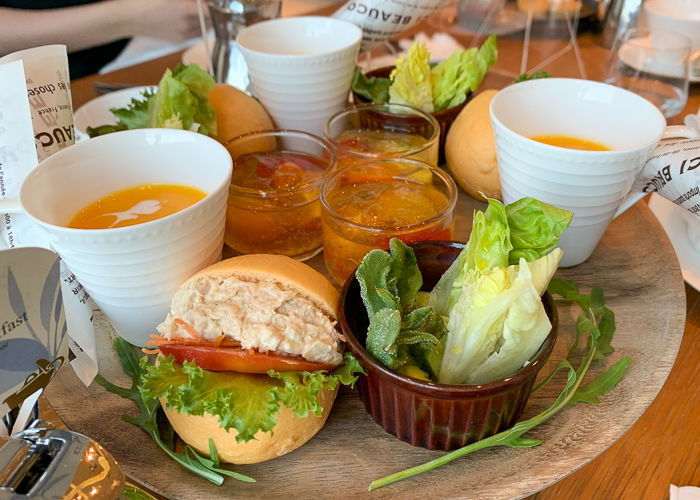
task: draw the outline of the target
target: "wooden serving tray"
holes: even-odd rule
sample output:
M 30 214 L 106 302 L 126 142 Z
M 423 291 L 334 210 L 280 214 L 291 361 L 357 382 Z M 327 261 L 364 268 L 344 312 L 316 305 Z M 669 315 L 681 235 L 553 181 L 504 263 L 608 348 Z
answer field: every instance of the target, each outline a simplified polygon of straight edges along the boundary
M 257 483 L 248 484 L 229 479 L 219 488 L 185 471 L 161 452 L 144 432 L 118 418 L 122 413 L 136 414 L 136 406 L 94 384 L 86 389 L 70 369 L 62 369 L 47 389 L 47 397 L 57 413 L 70 428 L 96 439 L 114 455 L 128 476 L 168 497 L 193 499 L 286 497 L 295 499 L 348 498 L 397 498 L 466 497 L 474 499 L 516 498 L 535 493 L 581 467 L 610 446 L 634 424 L 658 394 L 674 362 L 685 327 L 685 292 L 679 264 L 667 236 L 645 203 L 640 203 L 613 222 L 590 260 L 574 268 L 559 270 L 557 276 L 576 280 L 586 292 L 591 285 L 603 285 L 609 307 L 617 314 L 616 352 L 608 358 L 608 365 L 629 354 L 633 360 L 623 381 L 596 406 L 580 405 L 569 407 L 527 435 L 545 440 L 541 446 L 529 449 L 494 448 L 477 452 L 436 470 L 369 493 L 367 489 L 372 480 L 427 461 L 443 454 L 409 446 L 383 431 L 365 411 L 356 392 L 342 389 L 326 425 L 310 442 L 290 454 L 266 463 L 233 467 L 257 479 Z M 110 345 L 111 328 L 99 312 L 95 315 L 101 373 L 110 380 L 125 385 L 129 384 Z M 560 333 L 549 367 L 564 358 L 572 342 L 577 309 L 560 304 Z M 461 193 L 457 208 L 457 239 L 466 240 L 474 207 L 482 209 L 486 206 Z M 531 416 L 549 406 L 562 387 L 560 380 L 532 396 L 523 418 Z M 320 255 L 308 263 L 326 273 Z M 606 368 L 598 363 L 591 371 L 598 374 Z M 551 371 L 545 366 L 542 377 Z

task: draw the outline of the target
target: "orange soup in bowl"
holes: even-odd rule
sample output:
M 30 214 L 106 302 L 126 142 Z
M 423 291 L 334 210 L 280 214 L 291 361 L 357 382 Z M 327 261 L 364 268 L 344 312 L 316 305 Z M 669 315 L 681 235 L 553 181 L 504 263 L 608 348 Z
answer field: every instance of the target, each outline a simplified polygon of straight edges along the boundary
M 143 223 L 162 218 L 189 207 L 205 197 L 206 193 L 198 189 L 187 186 L 166 184 L 150 184 L 130 188 L 114 192 L 101 198 L 81 209 L 69 222 L 68 227 L 80 229 L 108 229 L 129 226 Z

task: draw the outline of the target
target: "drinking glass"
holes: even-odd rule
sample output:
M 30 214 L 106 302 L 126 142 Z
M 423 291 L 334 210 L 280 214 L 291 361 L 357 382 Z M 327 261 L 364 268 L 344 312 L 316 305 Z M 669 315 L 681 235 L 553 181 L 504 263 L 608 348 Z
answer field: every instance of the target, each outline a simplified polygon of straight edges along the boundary
M 348 166 L 331 175 L 321 189 L 321 210 L 323 229 L 323 249 L 325 264 L 330 274 L 338 284 L 342 284 L 351 275 L 366 253 L 375 248 L 387 249 L 391 238 L 396 237 L 405 242 L 429 240 L 451 240 L 454 231 L 453 215 L 457 197 L 457 188 L 451 177 L 443 170 L 416 159 L 399 158 L 375 160 Z
M 301 131 L 283 130 L 270 130 L 242 135 L 228 142 L 227 147 L 234 161 L 234 172 L 230 186 L 226 218 L 225 243 L 235 251 L 242 254 L 258 253 L 287 255 L 298 260 L 304 260 L 312 257 L 321 251 L 321 221 L 319 197 L 320 185 L 328 176 L 335 165 L 335 155 L 331 146 L 321 138 Z
M 689 79 L 689 68 L 695 65 L 696 56 L 691 57 L 691 41 L 685 36 L 678 33 L 658 31 L 650 33 L 645 30 L 629 30 L 612 50 L 605 82 L 627 89 L 645 98 L 658 107 L 666 118 L 678 115 L 687 103 Z
M 327 122 L 324 133 L 325 137 L 335 148 L 340 168 L 346 166 L 373 159 L 392 158 L 412 158 L 421 160 L 433 165 L 438 166 L 440 126 L 433 116 L 418 109 L 407 105 L 386 103 L 382 104 L 366 104 L 349 107 L 333 115 Z
M 235 40 L 239 32 L 247 26 L 263 21 L 280 17 L 282 1 L 278 0 L 208 0 L 207 4 L 215 35 L 215 43 L 212 53 L 212 64 L 215 80 L 219 83 L 228 83 L 246 92 L 249 84 L 248 70 L 245 60 L 242 55 Z

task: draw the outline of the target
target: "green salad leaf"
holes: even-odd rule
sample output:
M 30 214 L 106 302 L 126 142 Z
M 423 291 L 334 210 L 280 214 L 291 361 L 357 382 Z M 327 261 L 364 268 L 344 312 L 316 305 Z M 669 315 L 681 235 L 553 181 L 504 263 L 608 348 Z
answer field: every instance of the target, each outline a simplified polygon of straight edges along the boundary
M 510 264 L 517 264 L 520 258 L 524 258 L 528 261 L 534 261 L 550 252 L 557 244 L 560 237 L 570 225 L 573 217 L 572 212 L 547 204 L 533 198 L 524 198 L 506 206 L 506 211 L 511 243 L 513 247 L 509 253 L 508 258 Z
M 127 107 L 110 109 L 117 119 L 117 126 L 104 125 L 87 128 L 88 136 L 93 137 L 120 130 L 152 127 L 190 130 L 211 136 L 216 135 L 216 117 L 214 108 L 208 101 L 208 93 L 215 85 L 213 78 L 196 64 L 187 65 L 180 64 L 173 70 L 167 69 L 161 79 L 156 92 L 145 91 L 141 98 L 132 98 Z
M 196 64 L 184 65 L 180 63 L 174 71 L 167 69 L 161 79 L 155 96 L 149 106 L 149 126 L 159 128 L 172 128 L 196 131 L 205 135 L 216 135 L 216 117 L 214 108 L 208 101 L 208 93 L 215 85 L 213 78 Z
M 109 391 L 134 402 L 140 410 L 139 416 L 122 415 L 122 419 L 140 428 L 149 434 L 158 447 L 185 469 L 217 485 L 223 484 L 225 475 L 246 482 L 255 482 L 254 478 L 226 469 L 222 469 L 216 457 L 216 450 L 213 441 L 209 441 L 212 459 L 207 459 L 198 454 L 191 446 L 185 446 L 184 454 L 176 452 L 173 436 L 174 432 L 165 416 L 158 399 L 154 399 L 143 395 L 139 387 L 144 372 L 141 360 L 148 357 L 144 356 L 137 356 L 133 347 L 124 340 L 118 337 L 113 340 L 113 345 L 118 355 L 122 368 L 131 378 L 131 386 L 127 388 L 118 386 L 108 381 L 99 373 L 94 380 Z
M 624 375 L 631 361 L 631 357 L 623 357 L 611 365 L 601 374 L 584 384 L 587 375 L 591 367 L 596 360 L 606 361 L 608 355 L 613 351 L 611 343 L 615 328 L 609 319 L 614 316 L 613 312 L 605 306 L 605 299 L 600 287 L 594 287 L 590 295 L 581 294 L 576 283 L 554 278 L 548 287 L 551 294 L 560 296 L 562 300 L 578 304 L 582 312 L 580 323 L 587 325 L 579 331 L 581 343 L 580 349 L 577 341 L 566 359 L 561 360 L 552 372 L 535 390 L 539 390 L 545 385 L 551 383 L 556 373 L 562 370 L 566 371 L 566 382 L 558 397 L 554 401 L 549 408 L 530 418 L 517 423 L 512 427 L 496 434 L 448 453 L 428 462 L 373 481 L 369 486 L 369 491 L 433 470 L 474 452 L 491 447 L 502 446 L 521 448 L 537 446 L 544 442 L 540 439 L 523 437 L 523 435 L 545 422 L 568 406 L 581 403 L 598 404 L 599 398 L 614 388 Z M 576 368 L 575 364 L 577 359 L 582 359 Z
M 430 55 L 425 42 L 419 40 L 410 46 L 406 56 L 401 56 L 397 58 L 394 69 L 390 75 L 391 83 L 389 89 L 390 103 L 410 105 L 429 113 L 434 110 L 431 80 Z
M 442 315 L 446 316 L 459 298 L 464 287 L 474 283 L 485 271 L 494 267 L 506 267 L 510 264 L 518 264 L 520 257 L 531 263 L 550 252 L 557 244 L 561 235 L 568 227 L 573 216 L 572 212 L 555 207 L 528 196 L 505 207 L 499 200 L 487 198 L 488 206 L 485 211 L 474 211 L 472 229 L 467 243 L 457 259 L 443 275 L 431 293 L 430 304 Z
M 351 86 L 354 92 L 362 96 L 371 102 L 378 103 L 385 103 L 389 101 L 389 89 L 391 82 L 390 78 L 374 77 L 368 77 L 363 73 L 359 66 L 355 66 Z
M 433 376 L 437 369 L 434 353 L 441 344 L 440 338 L 445 334 L 445 326 L 443 320 L 432 308 L 425 305 L 420 289 L 423 283 L 413 250 L 397 238 L 391 238 L 389 252 L 376 249 L 366 254 L 356 272 L 356 276 L 360 286 L 360 293 L 368 313 L 369 323 L 366 342 L 367 351 L 383 365 L 394 370 L 407 366 L 416 367 L 410 372 L 414 374 L 426 372 Z
M 496 62 L 498 54 L 495 34 L 491 33 L 480 48 L 471 48 L 466 50 L 454 52 L 450 57 L 433 67 L 431 71 L 432 93 L 435 111 L 441 111 L 459 105 L 465 101 L 468 93 L 476 91 L 486 75 L 490 67 Z
M 251 440 L 258 431 L 270 432 L 276 424 L 276 415 L 284 403 L 298 416 L 319 415 L 322 410 L 317 401 L 317 395 L 326 384 L 331 389 L 343 381 L 353 385 L 360 367 L 349 352 L 343 355 L 350 368 L 342 366 L 329 373 L 323 371 L 311 372 L 291 372 L 279 373 L 272 371 L 265 375 L 230 372 L 215 372 L 204 370 L 192 362 L 176 363 L 172 356 L 161 357 L 157 365 L 150 365 L 145 357 L 141 359 L 142 373 L 140 389 L 144 397 L 151 399 L 165 398 L 167 407 L 189 415 L 201 415 L 208 413 L 217 417 L 222 428 L 226 430 L 234 428 L 237 432 L 236 441 L 243 442 Z M 352 377 L 346 372 L 349 368 L 354 370 Z
M 414 106 L 426 112 L 440 111 L 462 104 L 470 92 L 477 90 L 491 66 L 496 62 L 498 54 L 495 34 L 491 34 L 481 47 L 455 51 L 448 59 L 436 64 L 430 64 L 430 55 L 424 41 L 416 41 L 410 46 L 406 56 L 400 56 L 396 61 L 395 67 L 388 78 L 365 76 L 359 67 L 355 68 L 352 81 L 352 91 L 375 103 L 389 102 Z
M 141 99 L 132 98 L 127 106 L 123 108 L 113 108 L 109 110 L 116 116 L 118 125 L 127 128 L 125 129 L 146 128 L 149 126 L 149 104 L 156 93 L 148 88 L 142 94 Z

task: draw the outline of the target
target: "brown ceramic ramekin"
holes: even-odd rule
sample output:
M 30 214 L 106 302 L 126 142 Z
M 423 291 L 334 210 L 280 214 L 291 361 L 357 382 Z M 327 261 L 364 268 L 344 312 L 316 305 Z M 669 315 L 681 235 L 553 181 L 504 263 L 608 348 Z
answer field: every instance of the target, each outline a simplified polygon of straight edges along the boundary
M 341 293 L 339 312 L 339 322 L 349 349 L 367 371 L 367 375 L 359 378 L 357 385 L 359 394 L 366 409 L 385 430 L 404 442 L 434 450 L 452 450 L 494 434 L 511 426 L 516 422 L 524 409 L 537 375 L 549 356 L 555 344 L 558 327 L 558 319 L 552 297 L 547 292 L 542 298 L 553 329 L 529 364 L 508 378 L 481 385 L 450 385 L 430 383 L 397 374 L 379 364 L 364 350 L 368 319 L 360 295 L 359 285 L 353 274 L 345 284 Z M 415 252 L 424 280 L 424 290 L 430 290 L 463 248 L 463 244 L 455 242 L 419 242 L 411 245 Z

